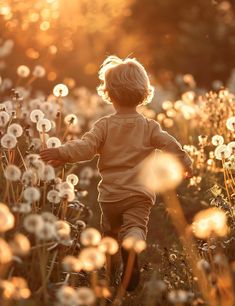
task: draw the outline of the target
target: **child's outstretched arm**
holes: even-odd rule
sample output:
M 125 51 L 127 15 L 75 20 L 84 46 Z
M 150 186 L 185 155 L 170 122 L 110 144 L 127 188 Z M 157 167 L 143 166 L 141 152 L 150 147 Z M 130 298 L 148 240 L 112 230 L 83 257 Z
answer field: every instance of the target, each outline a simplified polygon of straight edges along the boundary
M 192 161 L 188 154 L 183 149 L 181 145 L 175 138 L 165 131 L 163 131 L 160 125 L 160 124 L 155 121 L 152 121 L 153 125 L 153 127 L 151 137 L 151 143 L 158 149 L 174 154 L 181 162 L 185 169 L 185 176 L 188 178 L 192 177 L 193 173 L 192 168 Z
M 81 139 L 75 140 L 70 141 L 61 146 L 57 148 L 52 148 L 43 150 L 39 153 L 43 161 L 47 162 L 56 167 L 65 163 L 71 163 L 88 160 L 92 159 L 99 151 L 104 141 L 105 135 L 105 118 L 102 118 L 95 123 L 92 129 L 84 134 Z

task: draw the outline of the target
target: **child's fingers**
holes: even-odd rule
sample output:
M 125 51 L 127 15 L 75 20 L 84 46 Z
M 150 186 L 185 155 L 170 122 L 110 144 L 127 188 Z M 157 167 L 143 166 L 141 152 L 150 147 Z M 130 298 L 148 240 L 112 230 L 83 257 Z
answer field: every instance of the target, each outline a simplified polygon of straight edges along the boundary
M 47 149 L 43 150 L 40 152 L 40 156 L 42 159 L 47 161 L 50 160 L 54 159 L 58 159 L 58 150 L 54 149 L 56 148 L 50 148 L 52 149 Z
M 58 167 L 59 166 L 64 165 L 64 162 L 63 162 L 59 160 L 51 160 L 47 163 L 54 167 Z

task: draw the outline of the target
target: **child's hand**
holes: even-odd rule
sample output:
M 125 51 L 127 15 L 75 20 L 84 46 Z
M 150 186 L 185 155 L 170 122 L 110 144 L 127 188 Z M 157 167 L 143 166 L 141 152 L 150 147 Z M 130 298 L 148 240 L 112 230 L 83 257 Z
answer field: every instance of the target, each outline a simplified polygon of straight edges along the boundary
M 40 156 L 43 161 L 48 163 L 55 167 L 57 167 L 65 164 L 66 162 L 60 156 L 60 154 L 58 148 L 49 148 L 51 149 L 46 149 L 41 151 L 40 154 Z

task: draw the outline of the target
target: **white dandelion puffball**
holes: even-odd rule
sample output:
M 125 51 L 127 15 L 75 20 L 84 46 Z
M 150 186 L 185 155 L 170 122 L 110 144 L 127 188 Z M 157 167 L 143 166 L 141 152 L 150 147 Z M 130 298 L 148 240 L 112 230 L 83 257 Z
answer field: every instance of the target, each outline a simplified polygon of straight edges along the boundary
M 6 125 L 10 119 L 10 118 L 9 114 L 5 111 L 0 111 L 0 127 L 2 127 L 6 126 Z
M 40 132 L 44 132 L 42 131 L 46 132 L 50 131 L 51 127 L 51 123 L 50 120 L 46 119 L 40 119 L 37 123 L 37 130 Z
M 234 132 L 235 130 L 235 116 L 228 118 L 226 122 L 226 126 L 229 130 Z
M 5 169 L 4 174 L 5 178 L 10 181 L 16 181 L 20 180 L 21 175 L 21 171 L 17 166 L 13 165 L 8 165 Z
M 101 235 L 99 231 L 94 228 L 87 228 L 83 230 L 80 236 L 80 240 L 83 245 L 86 246 L 94 246 L 98 245 L 101 240 Z
M 40 110 L 38 109 L 33 110 L 30 114 L 30 120 L 35 123 L 44 118 L 45 114 Z
M 58 84 L 54 87 L 53 92 L 54 96 L 59 97 L 63 97 L 67 96 L 69 91 L 67 86 L 64 84 Z
M 10 125 L 9 125 L 7 129 L 7 133 L 13 135 L 18 138 L 19 137 L 23 134 L 23 130 L 21 126 L 22 125 L 16 124 L 18 123 L 14 123 Z
M 174 190 L 181 182 L 183 178 L 184 172 L 183 167 L 178 159 L 174 155 L 167 153 L 163 152 L 156 155 L 154 154 L 149 157 L 142 163 L 138 179 L 140 184 L 144 184 L 150 191 L 162 193 L 166 192 L 170 190 Z
M 2 233 L 7 231 L 13 228 L 14 226 L 14 220 L 15 220 L 13 215 L 10 211 L 8 207 L 8 206 L 4 205 L 6 204 L 0 203 L 0 232 Z
M 16 145 L 17 144 L 17 140 L 16 137 L 10 134 L 5 134 L 1 139 L 1 145 L 5 148 L 9 149 L 13 149 Z
M 22 176 L 22 183 L 25 185 L 35 185 L 37 182 L 37 176 L 36 172 L 31 169 L 29 169 L 25 171 Z
M 67 125 L 76 125 L 78 121 L 77 116 L 73 114 L 69 114 L 67 115 L 66 115 L 64 119 L 64 123 Z
M 65 286 L 65 285 L 61 287 L 56 291 L 56 297 L 58 301 L 61 305 L 78 305 L 77 302 L 77 295 L 75 289 L 69 286 Z
M 227 146 L 229 149 L 229 151 L 230 149 L 232 153 L 233 152 L 235 151 L 235 141 L 231 141 L 233 142 L 229 142 L 227 145 Z
M 224 143 L 224 139 L 223 136 L 218 135 L 214 135 L 212 138 L 212 143 L 214 146 L 218 146 L 223 144 Z
M 30 69 L 25 65 L 20 65 L 17 69 L 17 73 L 19 77 L 23 78 L 27 78 L 28 77 L 30 73 Z
M 24 191 L 23 193 L 24 199 L 30 203 L 37 201 L 40 199 L 40 192 L 38 188 L 34 187 L 27 187 Z
M 36 230 L 35 233 L 36 237 L 41 240 L 46 241 L 48 241 L 54 239 L 55 237 L 56 231 L 55 233 L 55 228 L 54 224 L 46 222 L 44 222 L 42 227 L 41 228 Z
M 104 253 L 99 250 L 95 247 L 87 247 L 81 251 L 78 258 L 82 264 L 85 271 L 90 271 L 94 270 L 99 269 L 105 264 L 106 257 Z
M 52 203 L 56 204 L 60 203 L 60 201 L 59 192 L 55 190 L 50 190 L 47 194 L 47 200 Z
M 220 160 L 229 158 L 232 152 L 230 148 L 226 145 L 220 145 L 215 149 L 215 153 L 214 151 L 216 159 Z
M 41 78 L 45 76 L 46 72 L 45 68 L 44 67 L 40 65 L 36 65 L 33 70 L 32 75 L 38 78 Z
M 226 236 L 228 232 L 229 229 L 227 225 L 227 217 L 225 213 L 225 212 L 218 208 L 215 207 L 200 211 L 195 215 L 194 220 L 192 224 L 192 230 L 194 234 L 197 238 L 204 239 L 206 239 L 214 235 L 221 237 Z
M 74 174 L 69 174 L 66 178 L 66 182 L 67 182 L 75 186 L 77 185 L 79 180 L 77 176 Z
M 98 245 L 98 249 L 103 252 L 108 254 L 113 255 L 118 252 L 119 247 L 117 242 L 114 238 L 110 237 L 104 237 L 100 242 Z
M 52 137 L 48 138 L 48 139 L 46 143 L 47 147 L 48 148 L 55 148 L 61 146 L 61 142 L 59 138 L 55 137 Z
M 26 231 L 30 233 L 34 233 L 42 228 L 43 228 L 44 222 L 42 216 L 38 214 L 32 214 L 28 215 L 24 218 L 23 225 Z
M 43 171 L 40 171 L 39 176 L 40 174 L 40 179 L 48 182 L 54 179 L 55 177 L 55 172 L 54 168 L 50 165 L 45 165 Z
M 96 298 L 95 294 L 93 290 L 87 287 L 80 287 L 76 289 L 77 297 L 77 304 L 78 306 L 81 305 L 91 306 L 95 304 Z
M 70 189 L 62 189 L 64 190 L 60 190 L 59 195 L 62 199 L 65 199 L 69 202 L 73 201 L 75 197 L 74 191 Z

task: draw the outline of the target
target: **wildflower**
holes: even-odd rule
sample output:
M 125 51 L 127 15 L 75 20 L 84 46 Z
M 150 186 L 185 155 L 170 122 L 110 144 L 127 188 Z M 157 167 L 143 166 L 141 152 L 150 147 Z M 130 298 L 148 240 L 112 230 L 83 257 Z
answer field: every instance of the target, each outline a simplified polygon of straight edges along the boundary
M 55 137 L 51 137 L 47 140 L 46 144 L 48 148 L 55 148 L 61 146 L 61 142 L 59 138 Z
M 28 287 L 27 283 L 24 278 L 18 277 L 12 277 L 8 280 L 13 284 L 14 288 L 14 290 L 12 295 L 12 299 L 16 300 L 27 299 L 30 297 L 31 293 Z
M 235 116 L 228 118 L 226 122 L 226 126 L 230 131 L 234 132 L 235 130 Z
M 221 237 L 226 236 L 228 232 L 227 219 L 226 214 L 221 210 L 217 208 L 216 209 L 215 207 L 204 210 L 201 211 L 195 215 L 194 220 L 192 224 L 192 230 L 194 234 L 197 238 L 204 239 L 206 239 L 214 235 L 217 236 Z
M 82 269 L 82 265 L 81 263 L 76 257 L 68 255 L 69 256 L 64 257 L 62 261 L 62 265 L 64 270 L 68 272 L 78 272 Z
M 38 78 L 40 78 L 44 77 L 46 73 L 45 68 L 40 65 L 36 65 L 33 70 L 32 75 Z
M 86 228 L 86 223 L 84 221 L 80 220 L 76 220 L 76 225 L 79 230 L 82 230 Z
M 31 166 L 36 172 L 39 178 L 40 177 L 44 178 L 45 175 L 44 172 L 45 165 L 43 161 L 38 159 L 34 161 L 31 165 Z
M 37 176 L 35 172 L 31 169 L 29 169 L 25 171 L 22 176 L 22 183 L 25 185 L 35 185 L 37 181 Z
M 37 150 L 39 150 L 40 149 L 42 145 L 42 141 L 38 138 L 32 138 L 31 141 L 30 147 L 32 147 L 32 149 Z
M 215 150 L 215 155 L 216 159 L 220 160 L 229 158 L 231 154 L 232 153 L 230 148 L 228 146 L 224 145 L 219 145 Z
M 23 132 L 23 130 L 21 126 L 21 125 L 15 123 L 11 124 L 9 127 L 8 125 L 7 133 L 10 134 L 11 134 L 17 138 L 21 136 Z
M 43 218 L 44 222 L 53 223 L 56 221 L 57 221 L 57 217 L 52 213 L 47 211 L 45 211 L 41 213 L 41 217 Z
M 183 178 L 183 168 L 182 166 L 176 157 L 170 154 L 166 153 L 159 153 L 156 159 L 154 155 L 153 155 L 145 160 L 142 165 L 142 169 L 140 171 L 139 179 L 140 183 L 146 185 L 150 190 L 162 193 L 174 189 L 179 185 Z
M 42 217 L 40 216 L 42 215 L 35 214 L 32 214 L 28 215 L 24 218 L 23 225 L 26 231 L 30 233 L 34 233 L 40 229 L 43 228 L 44 222 Z
M 39 160 L 40 156 L 37 154 L 30 154 L 26 156 L 25 161 L 25 162 L 28 167 L 33 167 L 34 163 Z
M 13 255 L 9 245 L 8 244 L 4 239 L 0 238 L 0 264 L 7 264 L 12 261 L 12 257 Z
M 166 110 L 173 108 L 173 103 L 170 101 L 164 101 L 161 106 L 162 106 L 163 109 Z
M 2 203 L 0 203 L 0 233 L 3 233 L 13 228 L 14 226 L 14 217 L 12 213 L 10 212 L 9 207 Z
M 94 173 L 93 169 L 91 167 L 87 166 L 87 167 L 82 168 L 80 172 L 80 178 L 85 179 L 91 179 L 93 177 Z
M 63 305 L 76 305 L 77 303 L 77 295 L 75 289 L 69 286 L 62 286 L 57 290 L 56 295 L 58 302 Z
M 55 239 L 56 233 L 54 224 L 47 222 L 43 222 L 43 226 L 41 227 L 36 229 L 35 232 L 36 237 L 41 240 L 46 241 L 52 240 L 54 237 Z
M 8 165 L 5 169 L 4 174 L 5 178 L 10 181 L 16 181 L 20 180 L 21 175 L 21 171 L 20 170 L 17 166 L 13 165 Z
M 28 77 L 30 73 L 30 68 L 29 70 L 28 66 L 24 65 L 20 65 L 17 69 L 17 73 L 19 77 L 20 76 L 22 78 L 26 78 Z
M 67 222 L 60 220 L 59 220 L 55 222 L 55 228 L 56 234 L 59 240 L 63 235 L 63 237 L 66 236 L 68 237 L 70 234 L 71 230 L 70 226 Z
M 99 231 L 94 228 L 88 228 L 84 230 L 83 230 L 81 234 L 80 239 L 81 243 L 85 246 L 94 246 L 98 245 L 101 239 L 101 235 Z
M 20 256 L 24 256 L 28 254 L 30 250 L 30 243 L 27 237 L 24 235 L 20 233 L 16 233 L 13 239 L 9 243 L 11 249 L 14 255 Z
M 95 294 L 90 288 L 86 287 L 80 287 L 76 289 L 77 297 L 77 302 L 78 306 L 90 306 L 94 305 L 96 298 Z
M 96 247 L 87 247 L 81 251 L 78 258 L 82 264 L 84 270 L 86 271 L 90 271 L 98 269 L 100 269 L 105 263 L 106 258 L 103 252 L 99 251 Z
M 32 209 L 30 203 L 26 203 L 28 202 L 24 203 L 19 203 L 19 205 L 16 205 L 12 207 L 12 211 L 17 212 L 24 214 L 26 214 L 30 213 Z
M 98 249 L 103 252 L 108 254 L 113 255 L 116 253 L 117 253 L 119 247 L 117 241 L 111 237 L 103 237 L 98 245 Z
M 214 135 L 212 138 L 212 144 L 215 146 L 219 146 L 223 144 L 224 143 L 224 139 L 223 136 L 218 135 Z
M 74 174 L 69 174 L 66 178 L 66 182 L 71 184 L 75 186 L 77 185 L 78 181 L 79 181 L 77 176 Z
M 27 187 L 24 191 L 23 193 L 24 199 L 31 203 L 39 200 L 40 198 L 40 192 L 38 188 L 34 187 Z
M 67 200 L 69 202 L 73 201 L 75 197 L 74 191 L 70 189 L 62 189 L 64 190 L 60 190 L 59 195 L 61 198 Z
M 227 146 L 230 151 L 234 153 L 235 153 L 235 141 L 232 141 L 228 143 Z
M 5 111 L 0 111 L 0 127 L 5 127 L 6 125 L 10 119 L 10 118 L 9 114 Z
M 145 248 L 146 250 L 146 242 L 143 240 L 137 239 L 137 238 L 133 236 L 129 236 L 125 238 L 122 243 L 123 248 L 125 248 L 127 250 L 132 250 L 136 252 L 137 253 L 141 253 Z
M 8 149 L 12 149 L 16 146 L 17 142 L 17 140 L 15 136 L 9 134 L 5 134 L 1 139 L 1 144 L 4 148 Z
M 37 121 L 37 130 L 40 132 L 46 132 L 50 131 L 51 127 L 51 123 L 50 120 L 46 119 L 39 119 L 41 120 Z
M 44 118 L 45 115 L 44 114 L 41 110 L 37 109 L 35 109 L 30 113 L 30 117 L 31 121 L 35 123 Z
M 47 194 L 47 200 L 52 203 L 56 204 L 60 203 L 60 201 L 59 192 L 55 190 L 50 190 Z
M 77 116 L 73 114 L 69 114 L 67 115 L 66 115 L 64 119 L 64 123 L 67 125 L 76 125 L 78 121 Z
M 57 97 L 64 97 L 68 95 L 68 87 L 64 84 L 58 84 L 54 87 L 53 92 L 53 94 Z
M 170 291 L 168 295 L 168 299 L 170 302 L 175 304 L 180 303 L 186 303 L 188 300 L 188 293 L 186 291 L 182 290 L 174 290 Z
M 42 171 L 40 171 L 40 179 L 41 179 L 48 182 L 54 179 L 55 177 L 55 171 L 53 167 L 49 165 L 45 165 L 47 166 L 43 167 Z

